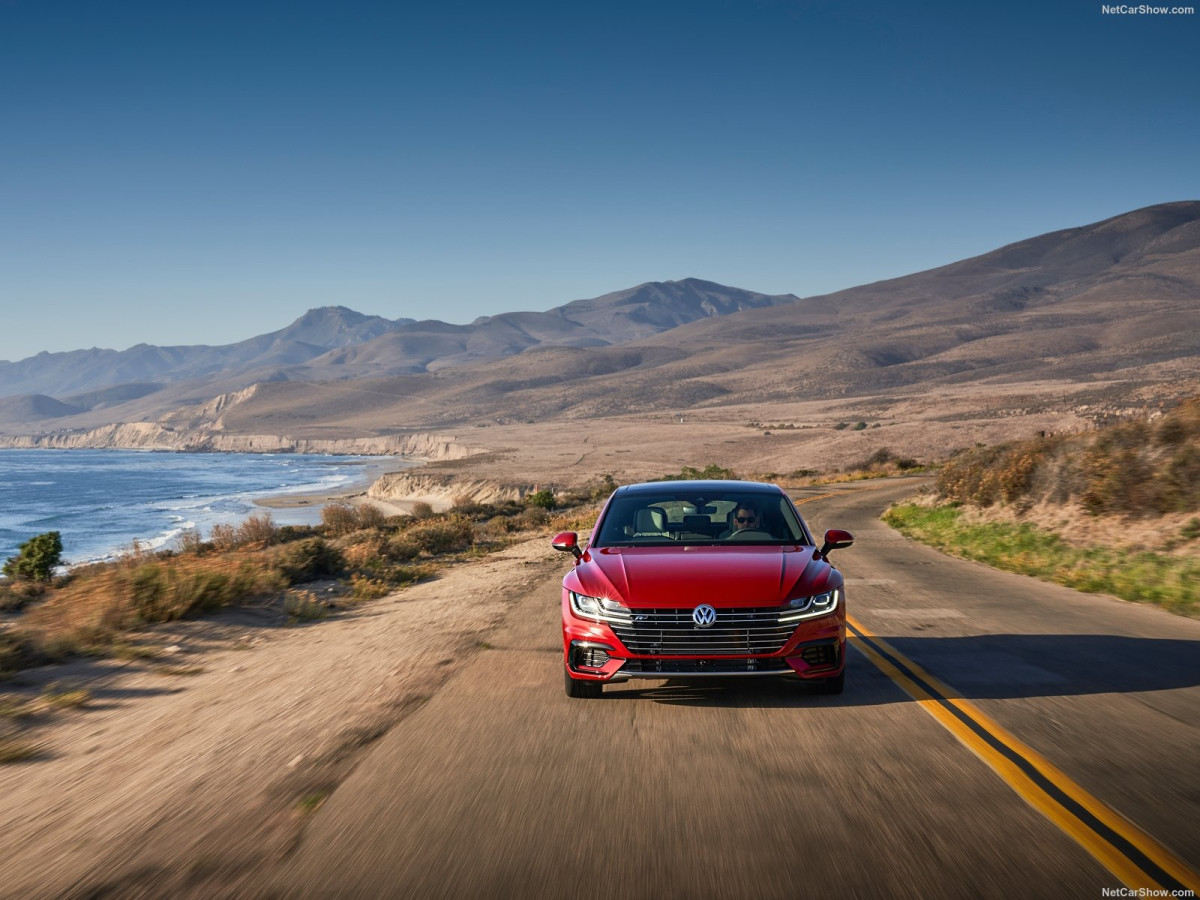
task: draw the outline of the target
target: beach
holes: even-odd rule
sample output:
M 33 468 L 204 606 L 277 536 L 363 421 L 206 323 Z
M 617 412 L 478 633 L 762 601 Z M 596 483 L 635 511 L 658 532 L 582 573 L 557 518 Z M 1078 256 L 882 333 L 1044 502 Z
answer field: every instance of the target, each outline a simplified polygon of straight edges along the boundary
M 425 460 L 388 457 L 364 464 L 360 477 L 350 484 L 327 490 L 270 495 L 254 498 L 255 505 L 270 510 L 273 516 L 296 510 L 318 510 L 329 503 L 342 502 L 357 504 L 368 503 L 379 508 L 386 516 L 411 514 L 413 505 L 421 499 L 385 501 L 367 496 L 368 489 L 384 475 L 415 468 L 424 464 Z

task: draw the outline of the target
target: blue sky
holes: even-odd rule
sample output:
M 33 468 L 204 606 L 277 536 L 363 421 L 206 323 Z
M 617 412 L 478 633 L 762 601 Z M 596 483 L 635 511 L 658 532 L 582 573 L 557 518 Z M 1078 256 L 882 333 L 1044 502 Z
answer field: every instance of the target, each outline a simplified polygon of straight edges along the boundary
M 0 0 L 0 359 L 19 359 L 42 350 L 231 342 L 282 327 L 313 306 L 342 304 L 365 313 L 467 322 L 480 315 L 553 306 L 648 281 L 698 277 L 764 292 L 813 295 L 940 265 L 1044 232 L 1088 223 L 1149 204 L 1200 197 L 1200 15 L 1104 15 L 1100 3 L 844 3 L 770 0 L 572 3 L 130 2 Z

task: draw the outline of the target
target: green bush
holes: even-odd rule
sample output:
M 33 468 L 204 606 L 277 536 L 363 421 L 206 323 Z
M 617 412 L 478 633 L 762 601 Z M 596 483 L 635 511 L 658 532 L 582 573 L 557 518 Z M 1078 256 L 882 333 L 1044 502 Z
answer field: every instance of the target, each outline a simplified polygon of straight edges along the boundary
M 286 543 L 295 541 L 314 536 L 317 532 L 317 527 L 310 525 L 284 525 L 277 528 L 277 539 L 279 543 Z
M 295 584 L 338 575 L 345 568 L 345 561 L 341 552 L 322 538 L 318 537 L 310 537 L 285 545 L 276 552 L 273 562 L 290 584 Z
M 381 549 L 382 555 L 389 560 L 398 561 L 407 561 L 416 558 L 422 550 L 421 544 L 406 534 L 393 535 L 386 541 Z
M 24 577 L 39 581 L 49 581 L 55 568 L 61 564 L 62 546 L 60 531 L 51 531 L 36 536 L 19 545 L 19 556 L 8 558 L 2 569 L 4 575 L 10 578 Z
M 556 506 L 554 493 L 548 489 L 542 489 L 525 496 L 524 501 L 527 506 L 532 507 L 538 507 L 548 510 L 552 510 Z

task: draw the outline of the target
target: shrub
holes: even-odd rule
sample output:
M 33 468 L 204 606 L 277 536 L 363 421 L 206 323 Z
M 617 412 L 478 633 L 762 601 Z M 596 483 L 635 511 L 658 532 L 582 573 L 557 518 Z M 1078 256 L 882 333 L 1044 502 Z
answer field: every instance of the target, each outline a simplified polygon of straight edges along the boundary
M 311 525 L 284 525 L 277 528 L 276 536 L 279 543 L 286 543 L 314 536 L 316 533 L 316 527 Z
M 18 611 L 31 602 L 45 595 L 48 588 L 45 582 L 19 579 L 0 583 L 0 611 Z
M 372 578 L 356 573 L 351 578 L 352 596 L 357 600 L 364 600 L 377 599 L 386 595 L 392 591 L 391 585 L 381 579 Z
M 359 530 L 359 519 L 356 508 L 347 503 L 341 502 L 326 504 L 321 511 L 321 520 L 327 534 L 331 536 L 341 536 Z
M 213 526 L 211 531 L 210 540 L 214 547 L 219 551 L 226 551 L 234 549 L 238 543 L 237 530 L 234 525 L 226 523 L 218 523 Z
M 472 523 L 466 518 L 454 515 L 442 519 L 419 522 L 405 532 L 405 536 L 423 550 L 433 555 L 467 549 L 474 541 L 474 531 Z
M 415 519 L 420 520 L 429 519 L 434 515 L 434 511 L 431 505 L 427 502 L 421 501 L 416 501 L 412 507 L 412 515 Z
M 262 547 L 271 546 L 279 541 L 279 530 L 269 513 L 253 514 L 237 525 L 229 523 L 219 523 L 213 526 L 209 543 L 217 550 L 224 552 L 251 545 Z M 204 548 L 195 532 L 190 531 L 182 533 L 179 540 L 181 551 L 201 552 Z
M 10 578 L 24 577 L 43 582 L 50 580 L 54 569 L 61 564 L 62 547 L 61 536 L 58 531 L 51 531 L 36 536 L 19 545 L 18 556 L 8 558 L 2 569 L 4 575 Z
M 618 486 L 612 475 L 607 473 L 600 476 L 599 483 L 591 488 L 589 500 L 605 500 L 615 491 Z
M 406 534 L 392 536 L 386 541 L 381 549 L 382 555 L 389 560 L 400 561 L 407 561 L 415 558 L 421 553 L 422 545 Z
M 172 621 L 195 613 L 224 607 L 249 596 L 271 592 L 285 587 L 285 580 L 278 570 L 248 560 L 224 559 L 206 561 L 149 561 L 130 569 L 123 570 L 112 589 L 113 599 L 124 600 L 139 621 L 149 623 Z
M 293 593 L 284 598 L 284 610 L 291 622 L 301 622 L 322 620 L 328 617 L 328 607 L 309 591 L 302 591 L 297 593 Z
M 10 672 L 25 668 L 43 664 L 48 661 L 46 655 L 40 651 L 34 642 L 24 635 L 11 631 L 0 632 L 0 673 Z
M 205 543 L 199 530 L 195 528 L 190 528 L 181 532 L 177 540 L 178 545 L 181 553 L 198 554 L 202 552 L 205 547 Z
M 384 527 L 387 519 L 386 515 L 375 505 L 368 503 L 364 503 L 355 507 L 356 511 L 359 529 L 376 529 Z
M 530 507 L 515 518 L 515 523 L 519 530 L 533 530 L 541 528 L 548 524 L 550 520 L 549 512 L 545 509 L 540 507 Z
M 555 497 L 553 492 L 548 489 L 541 489 L 525 496 L 524 501 L 527 506 L 532 507 L 539 507 L 546 510 L 552 510 L 555 506 Z
M 732 469 L 722 467 L 714 463 L 709 463 L 703 470 L 690 466 L 684 466 L 678 475 L 669 475 L 663 476 L 656 480 L 663 481 L 704 479 L 709 480 L 735 480 L 737 476 Z
M 345 563 L 342 553 L 322 538 L 318 537 L 311 537 L 285 545 L 275 554 L 274 563 L 289 583 L 295 584 L 338 575 L 344 568 Z
M 277 529 L 269 512 L 250 516 L 239 525 L 236 532 L 236 538 L 239 546 L 252 545 L 268 546 L 277 542 Z

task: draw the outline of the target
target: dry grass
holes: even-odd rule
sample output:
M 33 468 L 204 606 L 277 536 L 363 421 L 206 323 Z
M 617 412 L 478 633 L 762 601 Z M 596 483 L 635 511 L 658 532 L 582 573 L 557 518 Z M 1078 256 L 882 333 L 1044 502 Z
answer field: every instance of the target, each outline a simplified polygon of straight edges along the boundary
M 291 622 L 307 622 L 323 620 L 329 616 L 329 607 L 309 591 L 301 591 L 287 594 L 284 601 L 284 610 Z
M 1001 503 L 1028 509 L 1040 503 L 1077 505 L 1090 515 L 1153 516 L 1200 511 L 1200 398 L 1192 398 L 1156 421 L 1134 421 L 1113 425 L 1087 435 L 1055 437 L 973 449 L 947 462 L 938 479 L 938 491 L 943 498 L 985 507 Z
M 189 552 L 154 554 L 136 548 L 116 563 L 85 566 L 38 595 L 39 602 L 30 603 L 13 627 L 0 634 L 0 673 L 83 655 L 112 655 L 128 659 L 153 660 L 159 652 L 130 644 L 124 633 L 147 625 L 171 621 L 254 600 L 279 603 L 290 622 L 313 621 L 328 617 L 330 608 L 308 591 L 283 593 L 291 586 L 325 578 L 343 578 L 357 601 L 376 598 L 429 576 L 439 564 L 470 554 L 490 552 L 508 544 L 514 532 L 545 527 L 550 517 L 545 509 L 512 503 L 478 504 L 463 502 L 453 512 L 386 519 L 376 507 L 332 504 L 320 529 L 277 529 L 267 515 L 254 516 L 240 525 L 217 529 L 211 542 L 191 542 Z M 159 666 L 161 674 L 196 674 L 181 667 Z

